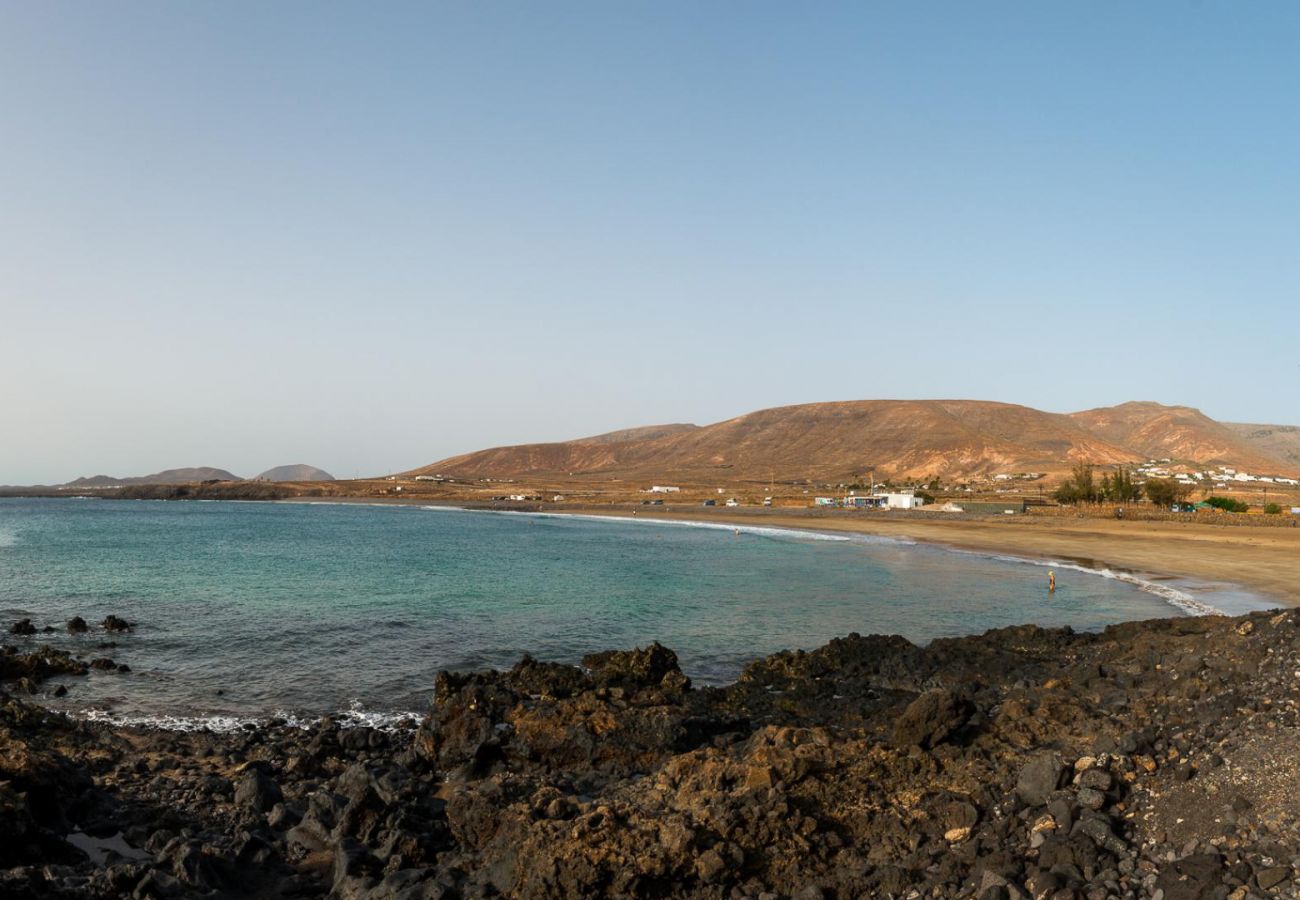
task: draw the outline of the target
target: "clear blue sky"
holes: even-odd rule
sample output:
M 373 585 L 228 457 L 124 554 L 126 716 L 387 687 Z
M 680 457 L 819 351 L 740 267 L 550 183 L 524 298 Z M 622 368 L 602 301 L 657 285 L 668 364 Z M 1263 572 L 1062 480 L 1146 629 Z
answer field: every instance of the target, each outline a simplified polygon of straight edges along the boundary
M 398 470 L 485 445 L 564 438 L 642 423 L 717 420 L 764 406 L 833 399 L 936 396 L 997 399 L 1063 411 L 1141 398 L 1196 405 L 1224 420 L 1300 422 L 1300 3 L 765 3 L 29 3 L 6 0 L 0 17 L 0 484 L 205 464 L 247 475 L 280 462 L 313 462 L 343 476 Z

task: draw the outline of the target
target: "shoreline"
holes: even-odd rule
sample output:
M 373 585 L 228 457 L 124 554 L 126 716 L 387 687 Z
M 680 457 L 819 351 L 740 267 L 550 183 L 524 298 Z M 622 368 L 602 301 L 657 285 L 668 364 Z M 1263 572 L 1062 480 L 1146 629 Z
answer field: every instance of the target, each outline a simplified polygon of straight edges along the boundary
M 1159 598 L 1168 608 L 1168 616 L 1235 616 L 1272 609 L 1260 595 L 1250 595 L 1259 602 L 1239 610 L 1222 610 L 1201 601 L 1186 590 L 1213 589 L 1208 585 L 1180 583 L 1181 590 L 1151 579 L 1161 576 L 1109 568 L 1093 568 L 1070 561 L 1011 556 L 993 551 L 966 549 L 932 541 L 861 533 L 846 529 L 832 530 L 753 522 L 740 515 L 712 522 L 713 517 L 679 518 L 671 514 L 637 515 L 627 512 L 598 514 L 592 512 L 479 508 L 450 503 L 372 502 L 360 499 L 339 502 L 334 500 L 285 500 L 278 503 L 306 502 L 323 505 L 389 507 L 524 517 L 565 518 L 587 521 L 614 521 L 657 527 L 701 528 L 729 532 L 734 528 L 748 535 L 781 539 L 805 539 L 851 542 L 860 539 L 903 548 L 914 547 L 1016 563 L 1042 568 L 1072 569 L 1087 576 L 1118 580 Z M 73 719 L 112 728 L 134 728 L 176 733 L 212 732 L 229 734 L 274 723 L 290 729 L 311 730 L 327 719 L 345 728 L 361 726 L 389 733 L 402 730 L 424 714 L 411 708 L 366 708 L 355 699 L 346 707 L 310 713 L 284 708 L 258 714 L 200 713 L 119 714 L 110 708 L 92 707 L 59 709 Z M 736 685 L 734 680 L 701 682 L 709 687 L 726 689 Z M 747 656 L 745 666 L 760 660 L 763 655 Z M 976 636 L 983 632 L 971 631 L 961 636 Z M 931 641 L 921 640 L 916 645 L 926 647 Z M 258 502 L 256 501 L 193 501 L 197 502 Z M 1144 617 L 1124 621 L 1147 621 Z M 783 652 L 797 652 L 788 646 Z
M 1270 534 L 1239 533 L 1220 526 L 1089 519 L 1036 519 L 1031 516 L 950 519 L 910 518 L 907 512 L 876 513 L 812 514 L 813 510 L 746 508 L 736 510 L 670 506 L 655 509 L 539 504 L 534 508 L 490 506 L 468 502 L 359 498 L 292 498 L 274 502 L 355 504 L 441 508 L 471 511 L 671 522 L 780 529 L 822 535 L 867 535 L 1044 566 L 1075 566 L 1101 578 L 1116 572 L 1156 586 L 1171 584 L 1189 587 L 1193 604 L 1196 590 L 1237 591 L 1263 603 L 1289 608 L 1300 606 L 1300 531 L 1269 529 Z M 1223 613 L 1233 615 L 1247 611 L 1245 607 Z M 1247 608 L 1273 608 L 1263 604 Z
M 800 507 L 717 509 L 675 503 L 664 507 L 578 503 L 489 504 L 473 499 L 421 496 L 396 497 L 299 495 L 246 499 L 250 502 L 351 504 L 444 507 L 485 511 L 507 511 L 738 524 L 764 524 L 801 531 L 858 533 L 911 540 L 953 549 L 1010 556 L 1028 560 L 1060 560 L 1094 569 L 1150 574 L 1158 582 L 1190 580 L 1214 587 L 1237 588 L 1289 608 L 1300 606 L 1300 527 L 1238 527 L 1194 521 L 1116 520 L 1092 516 L 1042 515 L 986 516 L 928 511 L 887 513 L 832 511 Z M 168 497 L 151 499 L 205 499 Z
M 503 510 L 478 510 L 461 507 L 435 507 L 441 509 L 540 517 L 565 517 L 591 521 L 612 519 L 643 524 L 730 530 L 758 536 L 803 537 L 821 540 L 851 541 L 856 537 L 869 537 L 900 546 L 913 546 L 1048 569 L 1068 569 L 1090 576 L 1121 581 L 1158 597 L 1172 608 L 1186 615 L 1236 615 L 1248 612 L 1275 608 L 1261 594 L 1245 593 L 1247 597 L 1259 602 L 1247 602 L 1242 609 L 1234 611 L 1224 610 L 1199 600 L 1188 591 L 1213 592 L 1214 586 L 1176 577 L 1123 569 L 1100 561 L 1041 558 L 1011 555 L 990 550 L 967 549 L 932 541 L 880 535 L 852 533 L 771 525 L 757 525 L 747 522 L 713 522 L 665 517 L 605 516 L 582 513 L 530 512 Z M 1179 581 L 1184 590 L 1162 583 Z
M 1106 569 L 1171 581 L 1190 580 L 1206 585 L 1236 586 L 1289 608 L 1300 605 L 1300 540 L 1266 540 L 1273 535 L 1213 535 L 1223 539 L 1219 546 L 1240 550 L 1257 548 L 1280 554 L 1292 548 L 1296 554 L 1287 569 L 1294 570 L 1294 578 L 1279 576 L 1261 566 L 1251 571 L 1250 562 L 1224 559 L 1222 548 L 1217 553 L 1202 534 L 1187 538 L 1154 523 L 1083 520 L 1076 527 L 1019 516 L 1015 521 L 976 519 L 947 521 L 905 519 L 906 512 L 885 513 L 898 518 L 818 518 L 815 525 L 804 515 L 778 510 L 761 516 L 763 524 L 795 530 L 857 534 L 914 541 L 953 550 L 1011 556 L 1037 565 L 1057 561 L 1076 564 L 1098 573 Z M 690 522 L 709 521 L 736 525 L 753 524 L 756 516 L 729 512 L 701 513 L 691 510 L 639 513 L 635 518 L 673 519 Z M 633 518 L 624 510 L 595 513 L 584 510 L 583 514 Z M 1168 566 L 1165 559 L 1177 559 L 1179 566 Z M 1198 526 L 1182 526 L 1177 530 L 1188 530 Z
M 234 712 L 221 701 L 215 701 L 213 706 L 177 704 L 138 709 L 130 705 L 89 703 L 74 696 L 64 703 L 71 714 L 79 718 L 109 722 L 114 725 L 137 725 L 145 727 L 160 727 L 170 731 L 209 728 L 232 731 L 260 721 L 283 719 L 307 720 L 314 718 L 308 710 L 319 716 L 344 717 L 351 698 L 363 696 L 359 694 L 347 694 L 329 708 L 283 704 L 278 706 L 258 704 L 260 708 Z M 441 504 L 432 508 L 448 511 L 492 512 L 499 515 L 562 517 L 616 521 L 653 526 L 651 530 L 694 526 L 729 531 L 735 527 L 759 533 L 782 532 L 788 547 L 806 543 L 800 537 L 849 541 L 865 537 L 849 530 L 826 528 L 826 521 L 810 518 L 800 521 L 793 528 L 783 521 L 789 513 L 778 516 L 766 515 L 755 509 L 752 515 L 688 516 L 675 506 L 655 515 L 640 514 L 640 510 L 612 511 L 622 515 L 610 516 L 608 510 L 579 511 L 572 509 L 528 510 L 477 509 L 460 504 Z M 1206 610 L 1189 610 L 1184 604 L 1176 603 L 1171 607 L 1167 596 L 1147 597 L 1133 593 L 1127 585 L 1112 588 L 1129 595 L 1138 606 L 1107 621 L 1152 619 L 1188 613 L 1205 613 Z M 742 643 L 735 654 L 735 666 L 722 673 L 694 669 L 684 664 L 687 674 L 711 685 L 729 685 L 743 665 L 757 658 L 761 654 L 752 644 Z M 375 695 L 365 695 L 369 712 L 377 714 L 405 714 L 419 708 L 408 696 L 395 704 L 392 697 L 376 699 Z M 859 617 L 838 628 L 818 635 L 817 640 L 824 640 L 852 629 L 886 632 L 899 630 L 879 619 L 866 619 Z M 1042 568 L 1058 564 L 1050 560 L 1020 559 L 1016 561 L 1037 567 L 1023 570 L 1020 575 L 1008 569 L 1006 576 L 1017 582 L 1027 582 L 1033 590 L 1045 579 L 1047 573 L 1035 574 Z M 1025 610 L 1020 610 L 1012 617 L 994 621 L 1023 623 L 1058 624 L 1049 611 L 1038 611 L 1036 593 L 1033 604 Z M 407 508 L 396 513 L 397 517 L 432 505 L 412 502 L 397 504 L 390 502 L 308 500 L 339 506 L 402 506 Z M 840 559 L 876 552 L 862 544 L 823 545 L 826 552 Z M 991 597 L 991 608 L 998 608 L 1003 601 L 999 577 L 981 577 L 978 582 Z M 772 645 L 763 645 L 762 652 L 774 652 L 784 647 L 809 649 L 816 645 L 813 641 L 794 642 L 787 636 L 777 635 Z M 938 553 L 969 552 L 994 558 L 988 551 L 964 551 L 946 544 L 924 541 L 921 546 L 930 548 L 930 559 L 939 560 Z M 668 642 L 668 637 L 639 628 L 625 634 L 619 643 L 625 645 L 655 637 Z M 889 536 L 881 538 L 866 537 L 867 542 L 884 541 L 886 548 L 898 541 L 900 559 L 909 555 L 905 546 L 913 542 L 909 537 Z M 777 547 L 761 541 L 737 541 L 735 546 L 748 545 L 758 554 L 781 553 Z M 385 523 L 397 521 L 388 514 L 380 513 L 373 518 L 367 517 L 376 533 L 382 534 L 389 527 Z M 958 619 L 943 635 L 972 633 L 974 629 L 969 621 Z M 709 538 L 706 546 L 721 546 L 733 544 L 729 534 L 719 540 L 716 535 Z M 932 635 L 901 631 L 914 641 L 927 644 Z M 293 516 L 288 507 L 279 515 L 268 506 L 264 512 L 272 517 Z M 959 574 L 966 564 L 961 559 L 953 558 L 947 565 L 955 567 Z M 638 529 L 621 528 L 632 542 L 643 541 L 643 537 L 629 533 Z M 1134 586 L 1153 594 L 1149 588 L 1160 585 L 1142 582 Z M 974 585 L 960 574 L 954 584 Z M 489 664 L 506 667 L 510 662 L 497 659 Z M 1086 574 L 1104 578 L 1107 573 L 1089 570 Z M 1075 583 L 1083 590 L 1086 581 L 1075 576 Z M 567 658 L 547 655 L 543 658 L 572 662 Z M 140 660 L 128 658 L 127 662 L 140 669 Z M 414 535 L 422 534 L 428 526 L 417 526 Z M 170 507 L 174 513 L 183 513 L 185 507 Z M 1084 630 L 1103 627 L 1101 623 L 1094 626 L 1084 626 Z M 885 555 L 894 556 L 894 551 L 884 548 Z M 537 654 L 538 647 L 530 645 L 529 650 Z M 407 520 L 413 523 L 421 520 L 418 516 Z M 1091 581 L 1102 591 L 1101 582 Z M 450 527 L 458 527 L 444 517 Z M 527 532 L 526 523 L 517 521 Z M 1232 614 L 1226 607 L 1223 614 Z M 253 508 L 244 503 L 245 510 Z M 917 559 L 925 558 L 918 552 Z M 1207 598 L 1212 603 L 1218 598 Z M 969 565 L 978 566 L 973 560 Z M 782 598 L 781 603 L 790 604 Z

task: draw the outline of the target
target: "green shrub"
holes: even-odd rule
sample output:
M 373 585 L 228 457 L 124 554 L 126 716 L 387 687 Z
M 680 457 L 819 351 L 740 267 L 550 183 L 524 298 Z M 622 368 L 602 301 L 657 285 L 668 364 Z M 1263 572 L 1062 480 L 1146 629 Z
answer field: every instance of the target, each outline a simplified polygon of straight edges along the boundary
M 1162 507 L 1170 507 L 1182 501 L 1190 491 L 1190 487 L 1172 478 L 1152 478 L 1145 483 L 1145 491 L 1150 500 L 1156 505 Z
M 1283 509 L 1276 503 L 1268 503 L 1264 508 L 1264 513 L 1271 515 L 1280 515 Z
M 1249 511 L 1249 505 L 1241 501 L 1232 498 L 1212 496 L 1205 501 L 1210 507 L 1229 512 L 1243 513 Z
M 1064 504 L 1093 503 L 1101 499 L 1101 494 L 1096 485 L 1094 478 L 1094 466 L 1090 463 L 1081 463 L 1074 466 L 1071 478 L 1062 483 L 1053 494 L 1054 499 L 1059 503 Z

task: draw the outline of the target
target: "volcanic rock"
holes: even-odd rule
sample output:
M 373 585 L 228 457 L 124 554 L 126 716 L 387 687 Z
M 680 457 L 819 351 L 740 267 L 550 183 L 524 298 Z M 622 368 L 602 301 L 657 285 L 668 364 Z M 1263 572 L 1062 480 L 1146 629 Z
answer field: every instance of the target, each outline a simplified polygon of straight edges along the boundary
M 972 710 L 969 700 L 958 692 L 940 688 L 923 693 L 907 707 L 895 722 L 893 730 L 893 739 L 896 744 L 903 746 L 915 745 L 923 748 L 932 748 L 944 742 L 966 722 Z

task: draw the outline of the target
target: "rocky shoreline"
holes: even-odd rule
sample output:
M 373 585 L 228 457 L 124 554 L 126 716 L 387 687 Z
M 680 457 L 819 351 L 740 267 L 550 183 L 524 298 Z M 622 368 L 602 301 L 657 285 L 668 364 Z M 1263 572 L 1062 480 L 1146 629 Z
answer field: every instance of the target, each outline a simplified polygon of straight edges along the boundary
M 222 897 L 454 898 L 619 896 L 741 898 L 1154 898 L 1184 900 L 1300 895 L 1295 879 L 1300 850 L 1300 613 L 1288 610 L 1231 618 L 1182 618 L 1118 625 L 1093 635 L 1023 626 L 917 647 L 900 638 L 850 635 L 813 652 L 782 653 L 752 663 L 733 686 L 694 689 L 663 646 L 593 655 L 579 668 L 524 659 L 509 672 L 440 673 L 427 719 L 404 729 L 345 728 L 327 719 L 305 729 L 274 723 L 229 733 L 158 731 L 76 721 L 38 705 L 46 677 L 84 672 L 87 660 L 22 648 L 23 627 L 0 657 L 0 896 L 17 898 Z

